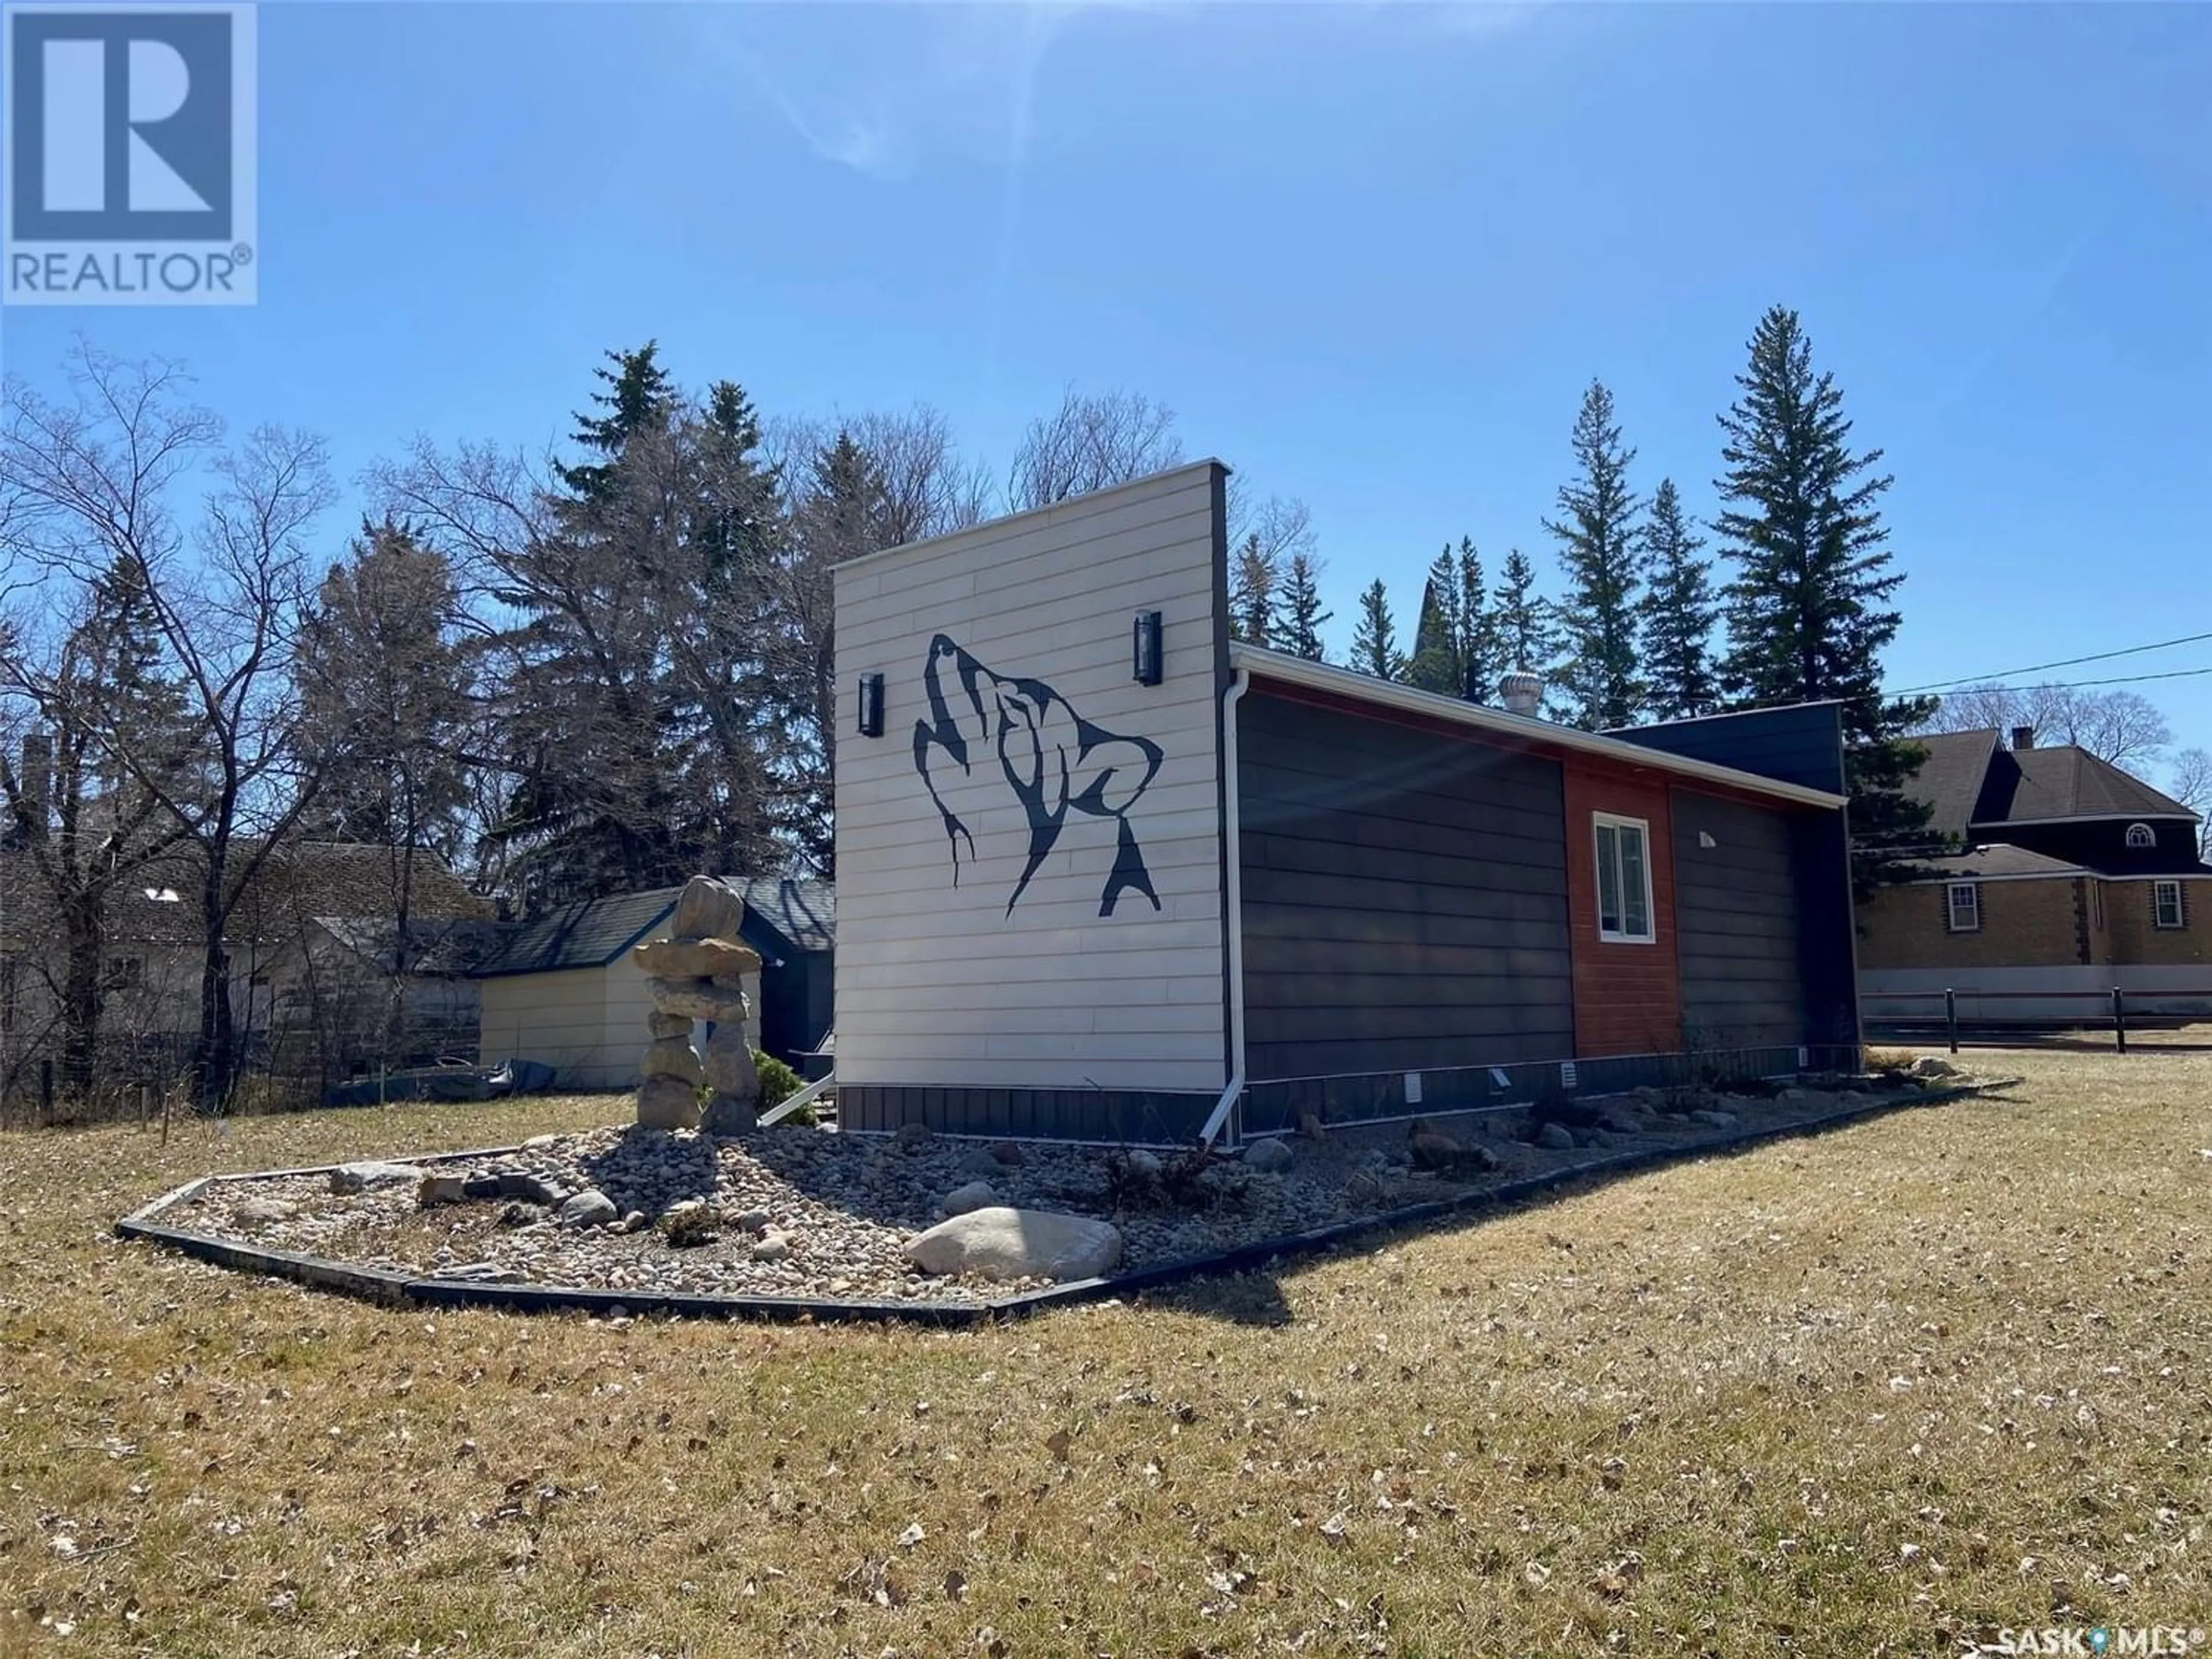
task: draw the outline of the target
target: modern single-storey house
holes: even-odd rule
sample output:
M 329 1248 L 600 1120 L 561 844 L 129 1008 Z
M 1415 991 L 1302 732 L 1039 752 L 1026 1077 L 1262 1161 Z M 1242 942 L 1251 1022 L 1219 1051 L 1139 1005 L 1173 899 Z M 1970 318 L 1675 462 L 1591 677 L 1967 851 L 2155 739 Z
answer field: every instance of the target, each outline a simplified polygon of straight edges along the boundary
M 645 976 L 629 959 L 632 945 L 665 936 L 683 888 L 675 886 L 567 905 L 517 926 L 478 968 L 481 994 L 480 1062 L 489 1066 L 515 1058 L 552 1066 L 556 1085 L 576 1089 L 614 1089 L 634 1085 L 649 1036 Z M 831 1006 L 835 914 L 833 892 L 826 883 L 770 878 L 734 883 L 745 899 L 741 939 L 761 954 L 763 966 L 745 987 L 753 1004 L 747 1036 L 750 1044 L 799 1068 L 828 1033 Z
M 1829 706 L 1593 734 L 1230 641 L 1223 466 L 1210 460 L 840 566 L 835 574 L 841 722 L 836 776 L 842 963 L 836 986 L 836 1088 L 841 1127 L 1165 1142 L 1252 1134 L 1298 1121 L 1376 1118 L 1675 1079 L 1688 1066 L 1766 1073 L 1856 1062 L 1858 1037 L 1838 719 Z
M 2212 869 L 2198 856 L 2198 815 L 2138 779 L 2076 745 L 2038 746 L 2032 728 L 2017 728 L 2008 746 L 1995 729 L 1917 738 L 1928 753 L 1911 791 L 1931 807 L 1929 836 L 1942 848 L 1917 860 L 1911 879 L 1882 890 L 1861 907 L 1860 981 L 1871 1018 L 1928 1014 L 1947 988 L 1957 992 L 1972 1016 L 2093 1019 L 2102 1012 L 2091 997 L 2120 988 L 2142 1012 L 2212 1012 Z

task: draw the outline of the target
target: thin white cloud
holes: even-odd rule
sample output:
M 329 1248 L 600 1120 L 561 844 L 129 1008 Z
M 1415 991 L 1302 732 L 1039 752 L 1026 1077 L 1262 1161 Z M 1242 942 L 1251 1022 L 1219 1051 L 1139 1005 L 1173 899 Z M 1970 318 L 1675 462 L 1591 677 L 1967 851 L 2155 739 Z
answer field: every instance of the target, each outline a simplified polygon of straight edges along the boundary
M 756 88 L 809 149 L 820 159 L 874 178 L 896 179 L 910 171 L 911 153 L 903 134 L 885 108 L 818 105 L 810 112 L 793 98 L 758 58 L 743 51 L 735 55 Z

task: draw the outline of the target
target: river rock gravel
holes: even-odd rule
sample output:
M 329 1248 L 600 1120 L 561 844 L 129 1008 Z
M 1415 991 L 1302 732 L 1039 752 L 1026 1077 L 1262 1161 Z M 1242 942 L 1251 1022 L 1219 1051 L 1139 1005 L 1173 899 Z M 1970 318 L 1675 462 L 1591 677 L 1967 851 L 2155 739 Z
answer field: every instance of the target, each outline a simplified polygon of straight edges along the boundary
M 1904 1103 L 1962 1079 L 1890 1079 L 1884 1085 L 1808 1085 L 1741 1096 L 1652 1090 L 1577 1103 L 1577 1124 L 1516 1109 L 1338 1128 L 1284 1144 L 1289 1160 L 1194 1159 L 1167 1148 L 1138 1157 L 1100 1147 L 985 1142 L 947 1135 L 867 1136 L 781 1125 L 726 1138 L 630 1124 L 533 1139 L 507 1152 L 422 1160 L 410 1176 L 339 1194 L 327 1172 L 222 1179 L 157 1218 L 167 1225 L 417 1276 L 649 1292 L 706 1293 L 829 1301 L 973 1304 L 1000 1298 L 1025 1285 L 926 1274 L 909 1263 L 906 1249 L 988 1170 L 992 1203 L 1109 1220 L 1121 1232 L 1122 1271 L 1153 1267 L 1478 1192 L 1533 1176 L 1656 1150 L 1686 1152 L 1884 1099 Z M 421 1174 L 461 1176 L 462 1200 L 442 1182 L 434 1207 L 419 1202 Z M 1414 1133 L 1467 1151 L 1460 1158 L 1413 1158 Z M 671 1227 L 671 1213 L 705 1208 L 706 1221 Z

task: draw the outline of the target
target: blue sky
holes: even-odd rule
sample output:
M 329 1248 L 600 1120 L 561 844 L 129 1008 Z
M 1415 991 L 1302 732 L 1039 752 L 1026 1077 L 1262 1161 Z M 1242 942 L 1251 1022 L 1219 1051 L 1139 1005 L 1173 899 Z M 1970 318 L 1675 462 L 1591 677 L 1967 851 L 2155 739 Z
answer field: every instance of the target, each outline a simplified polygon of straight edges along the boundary
M 1885 447 L 1907 626 L 1890 659 L 1899 685 L 2209 630 L 2203 485 L 2212 441 L 2212 9 L 2198 6 L 1472 5 L 958 8 L 293 3 L 264 4 L 260 18 L 260 305 L 249 310 L 7 311 L 0 338 L 9 370 L 44 377 L 77 328 L 109 349 L 185 357 L 206 399 L 240 424 L 275 419 L 325 433 L 345 477 L 421 433 L 539 445 L 562 434 L 602 349 L 656 337 L 680 379 L 738 378 L 770 413 L 935 404 L 1001 470 L 1024 422 L 1070 386 L 1140 389 L 1175 408 L 1185 447 L 1313 507 L 1342 640 L 1358 586 L 1382 574 L 1409 623 L 1426 559 L 1464 532 L 1496 562 L 1516 544 L 1552 570 L 1544 532 L 1580 390 L 1594 374 L 1613 387 L 1644 489 L 1671 473 L 1695 512 L 1711 511 L 1720 410 L 1759 313 L 1776 301 L 1799 309 L 1867 444 Z M 2144 685 L 2189 742 L 2212 743 L 2212 676 Z M 2112 673 L 2212 665 L 2208 645 L 2123 660 Z

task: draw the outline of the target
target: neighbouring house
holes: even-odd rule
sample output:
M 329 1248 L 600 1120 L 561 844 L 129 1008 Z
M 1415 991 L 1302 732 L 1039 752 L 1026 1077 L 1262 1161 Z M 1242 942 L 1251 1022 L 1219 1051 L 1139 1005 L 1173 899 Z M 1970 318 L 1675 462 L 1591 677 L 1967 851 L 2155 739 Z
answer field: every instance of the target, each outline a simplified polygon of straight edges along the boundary
M 494 906 L 469 890 L 434 854 L 418 849 L 406 876 L 392 847 L 304 841 L 281 846 L 258 862 L 233 907 L 225 935 L 231 1006 L 241 1048 L 254 1066 L 325 1080 L 377 1062 L 401 1064 L 474 1043 L 476 990 L 466 963 L 486 942 Z M 204 866 L 197 848 L 185 842 L 159 856 L 106 896 L 100 1045 L 104 1082 L 156 1082 L 175 1076 L 198 1032 L 204 951 L 198 893 Z M 48 896 L 21 850 L 0 855 L 0 1086 L 21 1090 L 37 1065 L 58 1053 L 62 944 Z M 397 974 L 398 892 L 407 888 L 410 950 Z M 249 842 L 233 849 L 236 867 L 245 870 L 258 849 Z
M 479 1062 L 490 1066 L 514 1058 L 553 1066 L 556 1085 L 577 1090 L 632 1087 L 649 1039 L 645 975 L 629 960 L 633 945 L 666 936 L 681 888 L 673 886 L 565 905 L 514 927 L 476 969 L 481 998 Z M 769 878 L 733 882 L 745 900 L 740 938 L 763 957 L 761 972 L 746 981 L 752 1008 L 747 1038 L 753 1046 L 800 1068 L 830 1030 L 836 915 L 833 890 L 824 882 Z
M 1765 1073 L 1857 1061 L 1858 1033 L 1838 710 L 1819 705 L 1597 735 L 1231 641 L 1222 465 L 1210 460 L 839 566 L 835 574 L 840 725 L 835 769 L 841 934 L 835 1064 L 840 1126 L 870 1132 L 917 1121 L 951 1132 L 1162 1143 L 1257 1133 L 1299 1121 L 1370 1119 L 1672 1080 L 1691 1067 Z M 1512 696 L 1532 712 L 1538 687 L 1522 683 Z
M 2008 745 L 1995 729 L 1915 738 L 1928 754 L 1910 791 L 1931 807 L 1931 853 L 1915 860 L 1909 880 L 1881 890 L 1860 907 L 1860 982 L 1871 1019 L 1928 1014 L 1947 988 L 1959 993 L 1978 1018 L 2092 1019 L 2102 1012 L 2090 994 L 2124 989 L 2130 1006 L 2148 1013 L 2212 1013 L 2212 869 L 2199 857 L 2198 815 L 2123 769 L 2075 745 L 2037 745 L 2032 728 L 2015 728 Z

